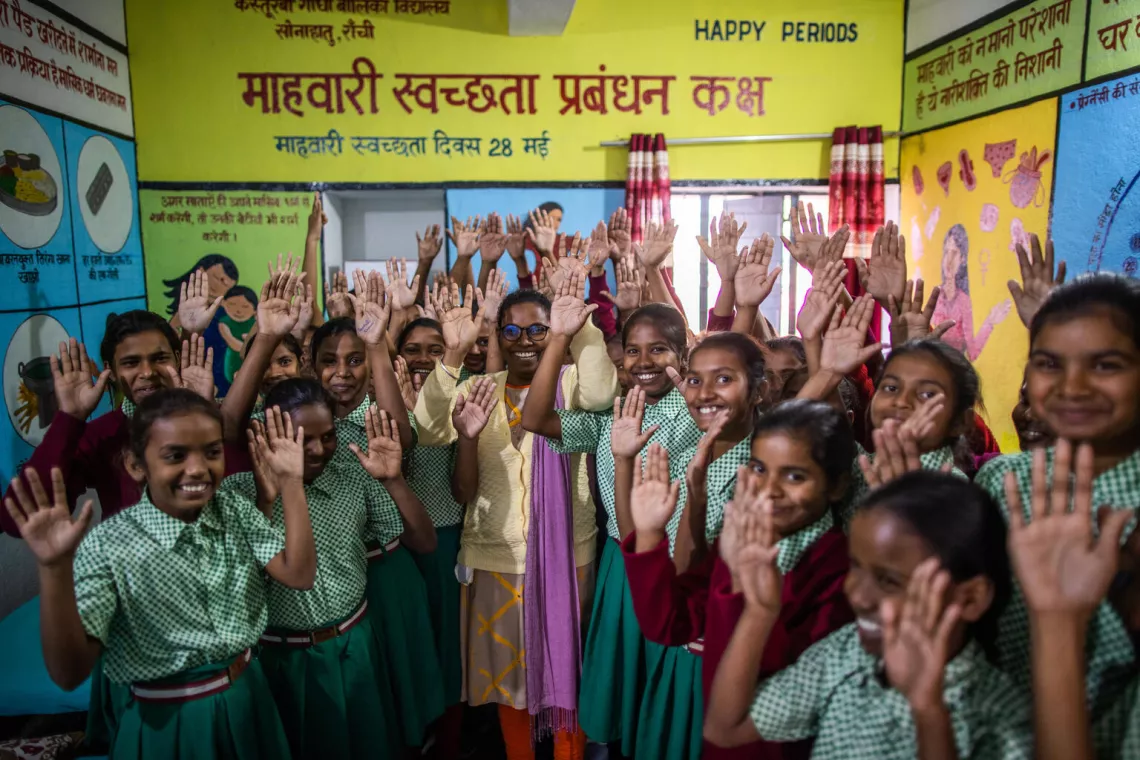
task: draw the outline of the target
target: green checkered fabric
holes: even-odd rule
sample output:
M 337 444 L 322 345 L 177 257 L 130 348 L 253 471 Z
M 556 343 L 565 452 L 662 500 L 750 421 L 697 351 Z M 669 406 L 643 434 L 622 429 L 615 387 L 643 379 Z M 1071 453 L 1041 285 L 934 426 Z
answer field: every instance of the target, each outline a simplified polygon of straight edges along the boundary
M 270 627 L 307 631 L 325 627 L 350 615 L 363 600 L 367 576 L 365 540 L 382 536 L 386 542 L 403 530 L 400 516 L 388 493 L 368 476 L 351 453 L 338 451 L 322 473 L 305 488 L 317 554 L 317 570 L 313 588 L 306 590 L 289 588 L 271 579 L 268 583 L 268 613 Z M 256 500 L 256 485 L 253 473 L 246 472 L 229 476 L 223 485 L 250 500 Z M 285 523 L 282 501 L 277 498 L 270 519 L 273 526 L 283 531 Z
M 1135 651 L 1127 630 L 1113 606 L 1105 600 L 1098 608 L 1088 629 L 1086 648 L 1087 693 L 1093 719 L 1097 720 L 1115 701 L 1135 676 Z M 1031 686 L 1030 641 L 1029 620 L 1024 598 L 1015 579 L 1013 595 L 1000 621 L 998 645 L 1001 666 L 1019 685 L 1028 690 Z M 1116 466 L 1095 478 L 1093 486 L 1093 504 L 1118 509 L 1136 509 L 1140 504 L 1140 450 Z M 997 500 L 1008 517 L 1004 485 L 1005 473 L 1015 473 L 1021 494 L 1029 494 L 1031 485 L 1032 452 L 1025 452 L 996 458 L 985 464 L 974 481 Z M 1052 478 L 1054 448 L 1046 451 L 1048 478 Z M 1026 520 L 1030 519 L 1030 502 L 1027 496 L 1022 499 Z
M 451 487 L 451 476 L 455 459 L 455 444 L 444 446 L 426 446 L 420 445 L 411 450 L 408 478 L 408 484 L 420 499 L 436 527 L 454 526 L 462 523 L 464 514 L 464 506 L 456 502 L 452 496 Z
M 749 436 L 709 464 L 706 475 L 707 510 L 706 515 L 706 540 L 712 543 L 723 529 L 724 507 L 733 495 L 738 469 L 751 461 L 751 438 Z M 672 554 L 687 498 L 686 468 L 696 453 L 697 444 L 675 457 L 670 455 L 670 480 L 681 481 L 677 510 L 666 527 L 670 550 Z
M 860 444 L 856 443 L 857 455 L 851 466 L 851 484 L 845 497 L 840 504 L 839 509 L 840 517 L 845 530 L 854 514 L 855 509 L 870 490 L 857 458 L 864 455 L 874 461 L 874 454 L 869 454 Z M 950 474 L 968 480 L 968 476 L 953 464 L 954 460 L 953 450 L 949 445 L 920 455 L 920 461 L 923 469 L 939 471 L 947 464 L 951 465 Z
M 793 570 L 805 552 L 810 548 L 829 530 L 834 526 L 834 520 L 831 510 L 826 510 L 818 521 L 782 539 L 777 542 L 777 567 L 784 576 Z
M 131 400 L 124 398 L 120 408 L 123 413 L 128 419 L 132 419 L 137 409 L 137 407 Z
M 1134 679 L 1123 695 L 1103 714 L 1094 726 L 1093 736 L 1099 758 L 1140 758 L 1140 680 Z
M 607 534 L 616 540 L 620 539 L 615 510 L 615 465 L 611 448 L 612 412 L 591 412 L 576 410 L 558 410 L 562 428 L 562 437 L 560 443 L 548 438 L 550 448 L 560 454 L 583 453 L 596 454 L 596 471 L 598 488 L 607 517 Z M 669 452 L 671 457 L 693 449 L 701 434 L 690 414 L 682 394 L 674 389 L 654 404 L 646 405 L 643 417 L 643 430 L 656 425 L 660 426 L 648 443 L 659 443 Z
M 192 523 L 183 522 L 160 511 L 145 494 L 140 502 L 97 525 L 84 539 L 76 554 L 74 567 L 76 600 L 85 631 L 105 646 L 104 667 L 110 680 L 122 683 L 153 680 L 232 657 L 256 643 L 267 622 L 266 586 L 260 569 L 284 549 L 284 532 L 270 523 L 250 499 L 223 486 Z
M 769 741 L 786 742 L 815 737 L 812 760 L 911 760 L 919 756 L 911 710 L 904 696 L 883 682 L 881 662 L 861 648 L 855 624 L 847 625 L 812 646 L 792 665 L 759 684 L 749 715 L 761 737 Z M 975 760 L 1027 760 L 1032 757 L 1031 714 L 1027 700 L 1003 673 L 989 665 L 977 643 L 971 642 L 946 666 L 944 692 L 959 757 Z
M 343 417 L 335 421 L 337 430 L 338 446 L 343 447 L 349 454 L 348 444 L 354 443 L 363 451 L 367 451 L 366 412 L 373 402 L 372 398 L 369 394 L 356 408 Z M 406 412 L 412 429 L 413 448 L 416 444 L 417 440 L 417 425 L 413 412 Z

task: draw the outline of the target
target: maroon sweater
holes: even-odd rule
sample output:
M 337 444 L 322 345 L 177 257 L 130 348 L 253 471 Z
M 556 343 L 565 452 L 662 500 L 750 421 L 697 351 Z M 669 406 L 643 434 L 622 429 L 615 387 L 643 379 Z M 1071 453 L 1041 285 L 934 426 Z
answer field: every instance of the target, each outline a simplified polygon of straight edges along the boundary
M 703 638 L 702 686 L 707 710 L 712 681 L 744 607 L 743 595 L 732 593 L 731 575 L 714 545 L 707 559 L 678 576 L 665 541 L 649 552 L 636 554 L 634 533 L 621 544 L 634 608 L 642 631 L 648 640 L 667 646 L 682 646 Z M 783 577 L 781 613 L 765 648 L 757 680 L 764 679 L 794 663 L 809 646 L 855 619 L 842 589 L 848 567 L 847 538 L 838 527 L 833 527 L 808 548 L 792 571 Z M 704 742 L 702 760 L 799 760 L 811 757 L 811 740 L 792 743 L 756 742 L 729 750 Z
M 34 468 L 43 484 L 50 489 L 52 467 L 59 467 L 63 473 L 69 501 L 73 508 L 79 498 L 91 487 L 97 492 L 103 520 L 140 501 L 143 487 L 132 479 L 125 468 L 123 457 L 129 443 L 129 420 L 119 408 L 90 421 L 81 421 L 61 411 L 56 413 L 45 437 L 24 466 Z M 228 443 L 225 447 L 226 475 L 250 470 L 249 457 L 244 446 Z M 0 510 L 0 530 L 18 538 L 19 530 L 6 510 Z M 14 496 L 10 486 L 5 498 Z

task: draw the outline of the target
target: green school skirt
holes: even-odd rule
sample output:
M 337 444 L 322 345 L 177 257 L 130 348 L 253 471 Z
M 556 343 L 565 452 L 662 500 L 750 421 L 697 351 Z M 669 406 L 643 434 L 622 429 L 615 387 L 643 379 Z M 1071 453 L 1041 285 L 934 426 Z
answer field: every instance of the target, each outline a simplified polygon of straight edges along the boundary
M 291 757 L 288 742 L 268 683 L 259 661 L 255 656 L 241 675 L 224 692 L 173 705 L 133 700 L 121 717 L 111 754 L 116 760 L 198 760 L 208 758 L 229 760 L 278 760 Z M 205 679 L 224 671 L 229 661 L 198 667 L 154 683 L 168 685 Z
M 460 630 L 461 600 L 461 588 L 455 572 L 462 525 L 436 527 L 438 545 L 436 551 L 430 554 L 411 554 L 423 576 L 425 582 L 432 625 L 434 631 L 439 664 L 442 674 L 445 705 L 449 706 L 461 702 L 463 680 Z
M 119 719 L 132 700 L 128 685 L 114 683 L 106 675 L 103 669 L 103 658 L 101 654 L 95 664 L 90 677 L 90 696 L 85 739 L 88 746 L 94 748 L 110 748 L 113 744 Z
M 703 706 L 701 658 L 682 647 L 665 647 L 647 641 L 648 678 L 642 698 L 637 729 L 635 760 L 697 760 L 701 755 L 703 726 Z
M 387 671 L 389 686 L 396 708 L 404 745 L 418 748 L 424 743 L 429 725 L 443 713 L 445 705 L 443 684 L 428 607 L 428 598 L 425 583 L 408 549 L 401 547 L 369 562 L 367 593 L 369 612 L 380 648 L 381 660 Z
M 599 743 L 621 742 L 621 753 L 626 756 L 634 756 L 641 699 L 647 676 L 646 641 L 641 632 L 634 609 L 620 547 L 614 539 L 605 541 L 599 566 L 597 588 L 584 652 L 579 703 L 579 723 L 589 739 Z
M 401 745 L 399 729 L 394 720 L 394 709 L 387 686 L 378 684 L 379 654 L 372 622 L 366 617 L 341 635 L 309 647 L 263 642 L 260 648 L 260 661 L 276 701 L 295 760 L 310 758 L 398 757 Z M 265 632 L 271 635 L 298 635 L 295 631 L 270 629 Z

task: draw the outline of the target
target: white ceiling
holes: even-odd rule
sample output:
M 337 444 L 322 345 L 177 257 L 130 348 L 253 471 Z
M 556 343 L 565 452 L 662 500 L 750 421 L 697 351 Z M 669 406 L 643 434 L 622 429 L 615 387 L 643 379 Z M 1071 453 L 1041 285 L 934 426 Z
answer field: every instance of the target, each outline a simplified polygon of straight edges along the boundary
M 575 0 L 508 0 L 509 20 L 509 32 L 511 36 L 560 36 L 565 28 L 575 4 Z

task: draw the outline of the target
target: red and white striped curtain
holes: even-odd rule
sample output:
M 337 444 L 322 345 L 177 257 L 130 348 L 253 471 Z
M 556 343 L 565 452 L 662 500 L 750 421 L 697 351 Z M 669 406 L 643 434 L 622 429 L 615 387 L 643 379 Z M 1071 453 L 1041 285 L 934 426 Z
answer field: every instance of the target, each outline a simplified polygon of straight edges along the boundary
M 869 258 L 874 234 L 884 222 L 884 186 L 883 139 L 881 126 L 867 127 L 838 127 L 834 130 L 830 161 L 829 192 L 829 227 L 832 234 L 845 223 L 850 226 L 851 236 L 845 256 L 848 269 L 846 285 L 853 298 L 862 292 L 853 258 Z M 870 331 L 877 341 L 880 334 L 881 312 L 876 309 Z
M 641 243 L 649 221 L 660 222 L 671 218 L 670 205 L 671 194 L 666 143 L 664 134 L 658 133 L 654 135 L 644 134 L 631 134 L 628 161 L 625 206 L 631 220 L 631 235 L 633 242 Z

